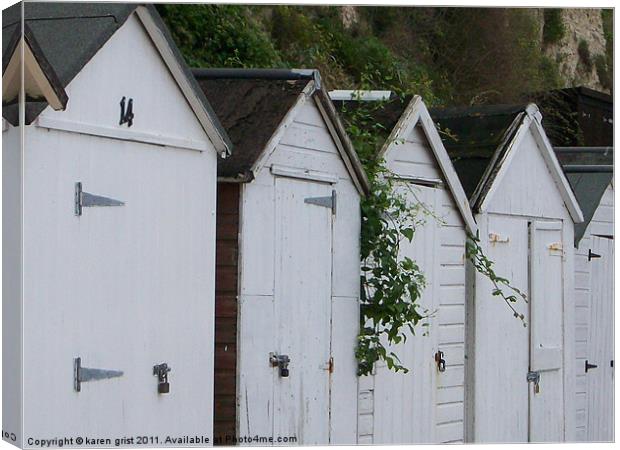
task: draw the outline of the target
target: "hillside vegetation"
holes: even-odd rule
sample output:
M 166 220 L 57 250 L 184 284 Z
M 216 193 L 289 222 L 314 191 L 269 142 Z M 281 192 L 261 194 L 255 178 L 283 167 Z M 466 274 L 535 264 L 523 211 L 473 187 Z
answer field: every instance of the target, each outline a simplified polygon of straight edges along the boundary
M 401 7 L 196 5 L 157 5 L 189 65 L 197 67 L 296 68 L 319 68 L 329 89 L 369 88 L 421 94 L 429 104 L 450 105 L 515 102 L 523 99 L 527 93 L 584 83 L 611 89 L 612 69 L 612 11 L 596 11 L 603 41 L 600 54 L 592 54 L 589 36 L 580 38 L 572 70 L 582 78 L 567 79 L 567 40 L 575 34 L 565 19 L 567 10 Z

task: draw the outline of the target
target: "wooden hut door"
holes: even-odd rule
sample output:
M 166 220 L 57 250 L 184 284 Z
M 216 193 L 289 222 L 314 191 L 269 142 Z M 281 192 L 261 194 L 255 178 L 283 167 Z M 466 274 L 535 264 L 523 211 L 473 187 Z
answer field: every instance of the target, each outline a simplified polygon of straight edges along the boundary
M 438 255 L 439 251 L 436 235 L 438 228 L 438 221 L 426 213 L 439 211 L 439 190 L 431 187 L 404 182 L 397 185 L 397 193 L 405 197 L 412 204 L 423 204 L 417 216 L 423 223 L 417 224 L 413 240 L 409 242 L 404 238 L 400 245 L 400 257 L 409 257 L 418 264 L 425 277 L 426 285 L 418 301 L 420 313 L 429 315 L 424 327 L 418 324 L 415 336 L 406 329 L 407 341 L 388 347 L 389 351 L 393 351 L 409 372 L 394 372 L 383 362 L 376 363 L 374 379 L 374 444 L 396 444 L 429 443 L 436 442 L 436 389 L 442 374 L 438 371 L 434 356 L 439 349 L 437 345 L 439 304 L 437 284 Z
M 533 221 L 530 226 L 530 324 L 530 370 L 528 374 L 529 384 L 529 440 L 533 442 L 559 442 L 564 440 L 563 345 L 563 267 L 562 222 L 553 222 Z
M 586 363 L 597 367 L 588 366 L 586 374 L 588 396 L 587 401 L 587 440 L 591 442 L 612 442 L 614 438 L 614 413 L 613 409 L 614 395 L 613 341 L 614 337 L 614 317 L 613 276 L 614 264 L 613 239 L 593 236 L 591 252 L 591 296 L 589 334 L 587 359 Z M 585 366 L 580 370 L 586 370 Z
M 294 444 L 329 444 L 331 353 L 332 219 L 336 206 L 332 185 L 289 178 L 276 178 L 276 205 L 275 246 L 276 270 L 274 292 L 275 323 L 265 325 L 273 328 L 275 346 L 273 358 L 289 358 L 287 367 L 273 367 L 273 433 L 274 441 L 279 438 L 296 437 Z

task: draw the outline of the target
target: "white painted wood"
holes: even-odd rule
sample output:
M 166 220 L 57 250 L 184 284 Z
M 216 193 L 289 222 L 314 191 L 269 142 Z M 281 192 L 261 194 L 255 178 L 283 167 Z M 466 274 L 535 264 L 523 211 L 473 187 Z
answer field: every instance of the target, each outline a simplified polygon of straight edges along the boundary
M 611 363 L 614 358 L 614 297 L 613 292 L 614 252 L 613 239 L 592 236 L 592 251 L 602 257 L 592 260 L 592 291 L 590 311 L 588 350 L 586 357 L 589 363 L 598 365 L 597 368 L 589 370 L 585 376 L 587 384 L 587 403 L 582 406 L 587 407 L 587 440 L 591 442 L 613 442 L 614 438 L 614 369 Z
M 185 75 L 180 65 L 178 60 L 169 44 L 162 31 L 156 24 L 148 8 L 144 6 L 139 6 L 136 10 L 136 14 L 144 27 L 167 67 L 186 99 L 193 112 L 211 141 L 218 154 L 230 154 L 231 150 L 225 140 L 220 131 L 215 125 L 209 113 L 192 88 L 190 82 Z M 161 104 L 167 105 L 167 103 L 162 102 Z
M 36 125 L 44 128 L 72 132 L 115 139 L 131 141 L 150 144 L 162 145 L 184 149 L 203 151 L 211 148 L 210 141 L 202 141 L 202 142 L 168 136 L 160 134 L 133 131 L 129 129 L 114 127 L 105 127 L 86 123 L 69 121 L 58 118 L 52 118 L 43 116 L 36 119 Z
M 67 94 L 70 99 L 64 111 L 55 111 L 48 107 L 40 114 L 40 120 L 53 119 L 60 120 L 64 123 L 75 123 L 101 130 L 117 129 L 123 139 L 127 139 L 129 134 L 136 133 L 137 139 L 152 136 L 157 144 L 155 136 L 165 136 L 168 141 L 172 139 L 176 141 L 176 145 L 183 142 L 195 142 L 202 143 L 209 140 L 200 121 L 189 106 L 186 98 L 139 20 L 135 14 L 128 18 L 126 22 L 108 41 L 66 87 Z M 126 125 L 119 125 L 120 109 L 119 104 L 123 96 L 133 99 L 134 122 L 130 129 Z
M 539 119 L 535 113 L 528 122 L 526 118 L 510 147 L 493 186 L 489 188 L 476 219 L 479 224 L 489 221 L 484 231 L 483 248 L 494 264 L 495 273 L 506 278 L 530 297 L 531 318 L 521 302 L 516 303 L 517 310 L 525 315 L 529 328 L 523 328 L 499 298 L 492 295 L 492 285 L 469 266 L 468 286 L 472 308 L 468 311 L 467 388 L 467 441 L 488 442 L 564 441 L 573 439 L 575 424 L 574 376 L 575 324 L 580 322 L 579 314 L 574 314 L 576 293 L 573 288 L 573 255 L 570 243 L 573 238 L 573 222 L 578 216 L 563 191 L 565 185 L 557 182 L 552 162 L 544 155 L 547 150 L 538 133 L 536 123 Z M 541 372 L 540 393 L 534 394 L 533 385 L 527 386 L 525 375 L 529 369 Z M 528 261 L 527 246 L 532 244 L 532 260 Z M 528 224 L 535 235 L 529 245 Z M 535 297 L 544 298 L 543 302 L 535 302 Z
M 506 174 L 516 172 L 510 167 L 513 163 L 522 165 L 526 158 L 521 155 L 516 157 L 519 149 L 525 148 L 529 149 L 534 148 L 538 150 L 538 156 L 545 162 L 546 172 L 540 177 L 531 174 L 526 178 L 521 178 L 521 180 L 535 181 L 549 179 L 556 187 L 555 191 L 562 199 L 562 203 L 569 212 L 575 224 L 584 221 L 580 207 L 558 162 L 553 149 L 547 138 L 540 122 L 541 118 L 537 106 L 530 104 L 517 131 L 511 141 L 499 164 L 499 169 L 491 186 L 486 186 L 484 180 L 480 183 L 478 189 L 482 188 L 485 192 L 478 191 L 474 195 L 474 200 L 480 203 L 480 211 L 491 210 L 490 203 L 503 204 L 492 199 L 501 185 Z M 513 213 L 512 203 L 508 203 L 504 200 L 503 205 Z M 486 177 L 491 175 L 487 172 Z M 510 181 L 505 183 L 511 185 Z
M 13 217 L 23 223 L 22 269 L 23 273 L 21 348 L 23 389 L 11 387 L 23 402 L 21 414 L 10 413 L 23 423 L 22 436 L 89 436 L 105 438 L 142 435 L 159 436 L 161 445 L 167 435 L 212 437 L 215 244 L 215 192 L 217 153 L 138 19 L 133 15 L 108 41 L 68 86 L 69 108 L 62 112 L 46 109 L 40 117 L 114 128 L 118 122 L 122 95 L 135 98 L 135 133 L 157 133 L 208 144 L 203 151 L 180 151 L 172 146 L 134 141 L 129 134 L 117 139 L 32 126 L 13 130 L 26 133 L 22 167 L 9 163 L 6 170 L 19 171 L 5 178 L 12 181 L 23 169 L 23 212 Z M 84 383 L 79 394 L 73 387 L 73 359 L 78 356 L 85 367 L 123 370 L 122 377 Z M 87 192 L 125 201 L 124 207 L 84 207 L 81 217 L 74 214 L 74 188 L 79 180 Z M 169 395 L 159 395 L 152 367 L 165 361 L 171 366 Z M 19 147 L 3 150 L 3 159 L 19 155 Z M 16 270 L 14 249 L 7 270 Z M 19 318 L 12 309 L 7 317 Z M 10 276 L 21 284 L 16 272 Z
M 485 277 L 477 275 L 475 281 L 474 321 L 469 340 L 469 345 L 474 345 L 472 367 L 469 379 L 472 395 L 467 397 L 472 403 L 472 412 L 468 420 L 473 420 L 474 434 L 471 438 L 476 442 L 528 442 L 528 388 L 526 377 L 529 367 L 529 328 L 524 328 L 520 320 L 513 318 L 512 313 L 500 298 L 492 295 L 492 285 Z M 484 216 L 488 233 L 500 231 L 509 238 L 508 242 L 491 244 L 483 241 L 485 254 L 495 263 L 493 267 L 497 274 L 509 278 L 511 283 L 529 296 L 528 261 L 528 234 L 527 219 L 496 215 Z M 521 302 L 516 305 L 529 324 L 529 314 L 526 305 Z
M 240 220 L 239 306 L 237 407 L 239 436 L 296 436 L 303 444 L 355 444 L 357 436 L 357 365 L 354 354 L 359 325 L 359 243 L 360 221 L 359 192 L 316 103 L 312 101 L 301 101 L 291 110 L 254 168 L 255 180 L 242 186 Z M 284 351 L 287 347 L 292 360 L 289 379 L 280 379 L 268 363 L 269 352 Z M 333 189 L 337 194 L 336 215 L 329 208 L 303 203 L 303 197 L 330 196 Z M 323 218 L 329 226 L 329 235 L 325 235 L 317 218 Z M 330 355 L 333 359 L 333 373 L 326 369 Z M 328 246 L 331 250 L 327 262 L 322 255 Z M 327 326 L 327 351 L 323 330 Z M 305 194 L 299 197 L 302 187 Z
M 589 383 L 584 370 L 585 360 L 589 358 L 588 354 L 590 346 L 589 341 L 591 314 L 591 305 L 593 298 L 594 279 L 595 275 L 592 271 L 593 266 L 605 267 L 598 264 L 599 259 L 588 260 L 588 251 L 593 250 L 593 233 L 605 236 L 614 236 L 614 227 L 613 218 L 607 213 L 614 208 L 614 192 L 611 182 L 602 197 L 600 203 L 579 244 L 574 253 L 575 264 L 574 279 L 575 306 L 574 310 L 575 320 L 575 365 L 574 374 L 575 387 L 574 392 L 576 397 L 585 399 L 589 397 Z M 588 435 L 588 404 L 585 400 L 574 406 L 576 439 L 582 441 L 591 440 Z M 613 286 L 613 275 L 609 274 L 610 278 L 604 281 L 599 279 L 600 286 Z M 593 373 L 589 371 L 588 376 Z
M 280 377 L 277 369 L 273 369 L 274 397 L 273 402 L 274 410 L 273 435 L 278 436 L 296 436 L 300 443 L 307 445 L 329 442 L 329 408 L 330 372 L 328 367 L 331 354 L 331 300 L 332 214 L 331 209 L 305 203 L 305 198 L 331 195 L 331 188 L 327 185 L 282 178 L 276 178 L 276 208 L 275 250 L 276 262 L 274 303 L 275 321 L 271 330 L 274 334 L 275 352 L 288 355 L 291 360 L 289 367 L 291 375 L 287 378 Z
M 271 173 L 275 175 L 321 182 L 326 182 L 332 184 L 338 183 L 338 176 L 334 174 L 323 172 L 307 170 L 282 166 L 275 164 L 271 165 Z
M 23 393 L 22 350 L 22 257 L 22 157 L 20 133 L 21 127 L 12 127 L 2 133 L 2 238 L 3 242 L 2 259 L 2 365 L 3 372 L 2 383 L 2 421 L 3 439 L 19 447 L 23 445 L 22 397 Z
M 203 435 L 211 437 L 213 349 L 213 332 L 215 225 L 215 183 L 216 167 L 216 152 L 180 152 L 173 149 L 30 127 L 27 134 L 24 197 L 24 435 L 80 435 L 109 437 L 142 434 Z M 73 392 L 73 358 L 80 356 L 85 366 L 125 371 L 121 378 L 83 384 L 81 393 Z M 74 182 L 81 181 L 86 191 L 123 200 L 126 206 L 111 208 L 85 208 L 81 218 L 73 213 Z M 163 361 L 171 365 L 171 393 L 166 396 L 159 395 L 152 367 Z M 190 404 L 193 414 L 184 414 Z
M 488 210 L 496 213 L 546 218 L 552 219 L 563 217 L 567 211 L 559 191 L 549 173 L 549 169 L 543 158 L 534 138 L 531 133 L 523 134 L 521 145 L 513 149 L 515 156 L 508 166 L 506 173 L 498 182 L 497 188 L 487 196 Z M 523 181 L 527 179 L 527 186 Z
M 374 442 L 383 444 L 408 443 L 430 443 L 435 442 L 436 391 L 439 377 L 434 357 L 437 348 L 438 300 L 438 284 L 435 258 L 438 252 L 439 244 L 436 238 L 436 225 L 431 221 L 416 229 L 414 239 L 411 243 L 403 241 L 400 248 L 402 253 L 401 257 L 409 257 L 415 260 L 425 274 L 427 285 L 419 302 L 421 312 L 427 311 L 433 316 L 428 319 L 428 336 L 423 335 L 426 328 L 419 327 L 415 336 L 408 332 L 406 342 L 388 348 L 399 356 L 403 365 L 409 369 L 410 373 L 394 373 L 383 364 L 377 365 L 374 383 L 374 421 Z M 430 209 L 435 210 L 437 203 L 437 189 L 422 186 L 406 185 L 399 188 L 399 194 L 408 195 L 427 205 Z
M 556 412 L 564 410 L 563 337 L 564 316 L 563 311 L 563 256 L 549 249 L 549 245 L 562 241 L 562 224 L 555 222 L 546 223 L 532 222 L 530 228 L 530 369 L 540 374 L 539 392 L 535 392 L 534 383 L 530 383 L 529 403 L 529 440 L 533 442 L 561 442 L 564 438 L 564 417 Z
M 358 442 L 388 443 L 455 442 L 464 440 L 464 379 L 465 251 L 466 229 L 476 230 L 465 194 L 454 188 L 453 168 L 422 102 L 418 97 L 407 108 L 384 147 L 382 154 L 397 183 L 412 203 L 424 202 L 436 217 L 426 217 L 426 224 L 417 230 L 413 245 L 403 244 L 402 251 L 419 264 L 429 283 L 423 295 L 423 303 L 434 312 L 430 322 L 429 337 L 412 336 L 394 351 L 398 356 L 404 355 L 404 366 L 414 368 L 410 374 L 393 374 L 380 364 L 374 376 L 364 378 L 372 381 L 360 385 L 360 402 L 373 405 L 372 412 L 360 409 Z M 444 351 L 447 368 L 442 374 L 437 371 L 434 355 L 437 350 Z

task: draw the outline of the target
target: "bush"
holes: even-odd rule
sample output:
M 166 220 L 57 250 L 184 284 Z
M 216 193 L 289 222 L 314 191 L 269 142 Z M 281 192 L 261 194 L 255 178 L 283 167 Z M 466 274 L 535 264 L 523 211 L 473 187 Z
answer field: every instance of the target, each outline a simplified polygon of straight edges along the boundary
M 584 39 L 580 39 L 578 46 L 578 54 L 580 61 L 587 71 L 591 71 L 593 66 L 592 58 L 587 41 Z
M 252 18 L 245 6 L 229 5 L 181 4 L 158 4 L 157 8 L 172 34 L 175 41 L 189 65 L 195 67 L 280 67 L 284 65 L 268 36 Z
M 543 39 L 543 44 L 548 45 L 559 42 L 565 36 L 565 28 L 562 17 L 562 9 L 554 9 L 550 8 L 544 10 Z

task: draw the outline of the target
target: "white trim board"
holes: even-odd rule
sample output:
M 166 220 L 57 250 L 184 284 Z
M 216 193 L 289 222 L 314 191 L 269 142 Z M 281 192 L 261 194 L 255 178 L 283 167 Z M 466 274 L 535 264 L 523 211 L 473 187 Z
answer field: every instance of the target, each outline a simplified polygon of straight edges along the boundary
M 169 70 L 188 102 L 205 131 L 211 140 L 216 150 L 220 154 L 230 155 L 231 150 L 220 133 L 215 126 L 204 106 L 197 96 L 175 56 L 166 39 L 159 28 L 155 23 L 147 7 L 143 6 L 138 6 L 135 11 L 137 15 Z
M 140 132 L 122 128 L 115 128 L 102 126 L 79 122 L 71 121 L 43 116 L 39 116 L 35 121 L 34 124 L 39 127 L 61 131 L 76 133 L 113 139 L 137 142 L 197 151 L 207 151 L 210 147 L 208 141 L 197 141 L 156 134 L 152 133 Z
M 482 188 L 482 200 L 480 204 L 480 212 L 486 212 L 493 195 L 496 191 L 508 169 L 520 144 L 528 131 L 532 130 L 532 134 L 555 183 L 574 223 L 581 223 L 584 219 L 582 211 L 558 162 L 553 149 L 540 122 L 541 116 L 536 105 L 530 104 L 526 109 L 526 113 L 502 158 L 501 161 L 496 161 L 494 165 L 499 165 L 499 170 L 488 188 Z M 478 188 L 489 182 L 483 179 Z
M 408 135 L 416 125 L 420 123 L 448 186 L 448 189 L 454 197 L 456 203 L 467 229 L 471 234 L 475 235 L 478 228 L 472 213 L 469 201 L 465 193 L 447 152 L 439 135 L 432 119 L 421 97 L 415 95 L 405 109 L 396 125 L 391 132 L 379 153 L 378 157 L 383 158 L 387 152 L 393 149 L 398 141 Z

